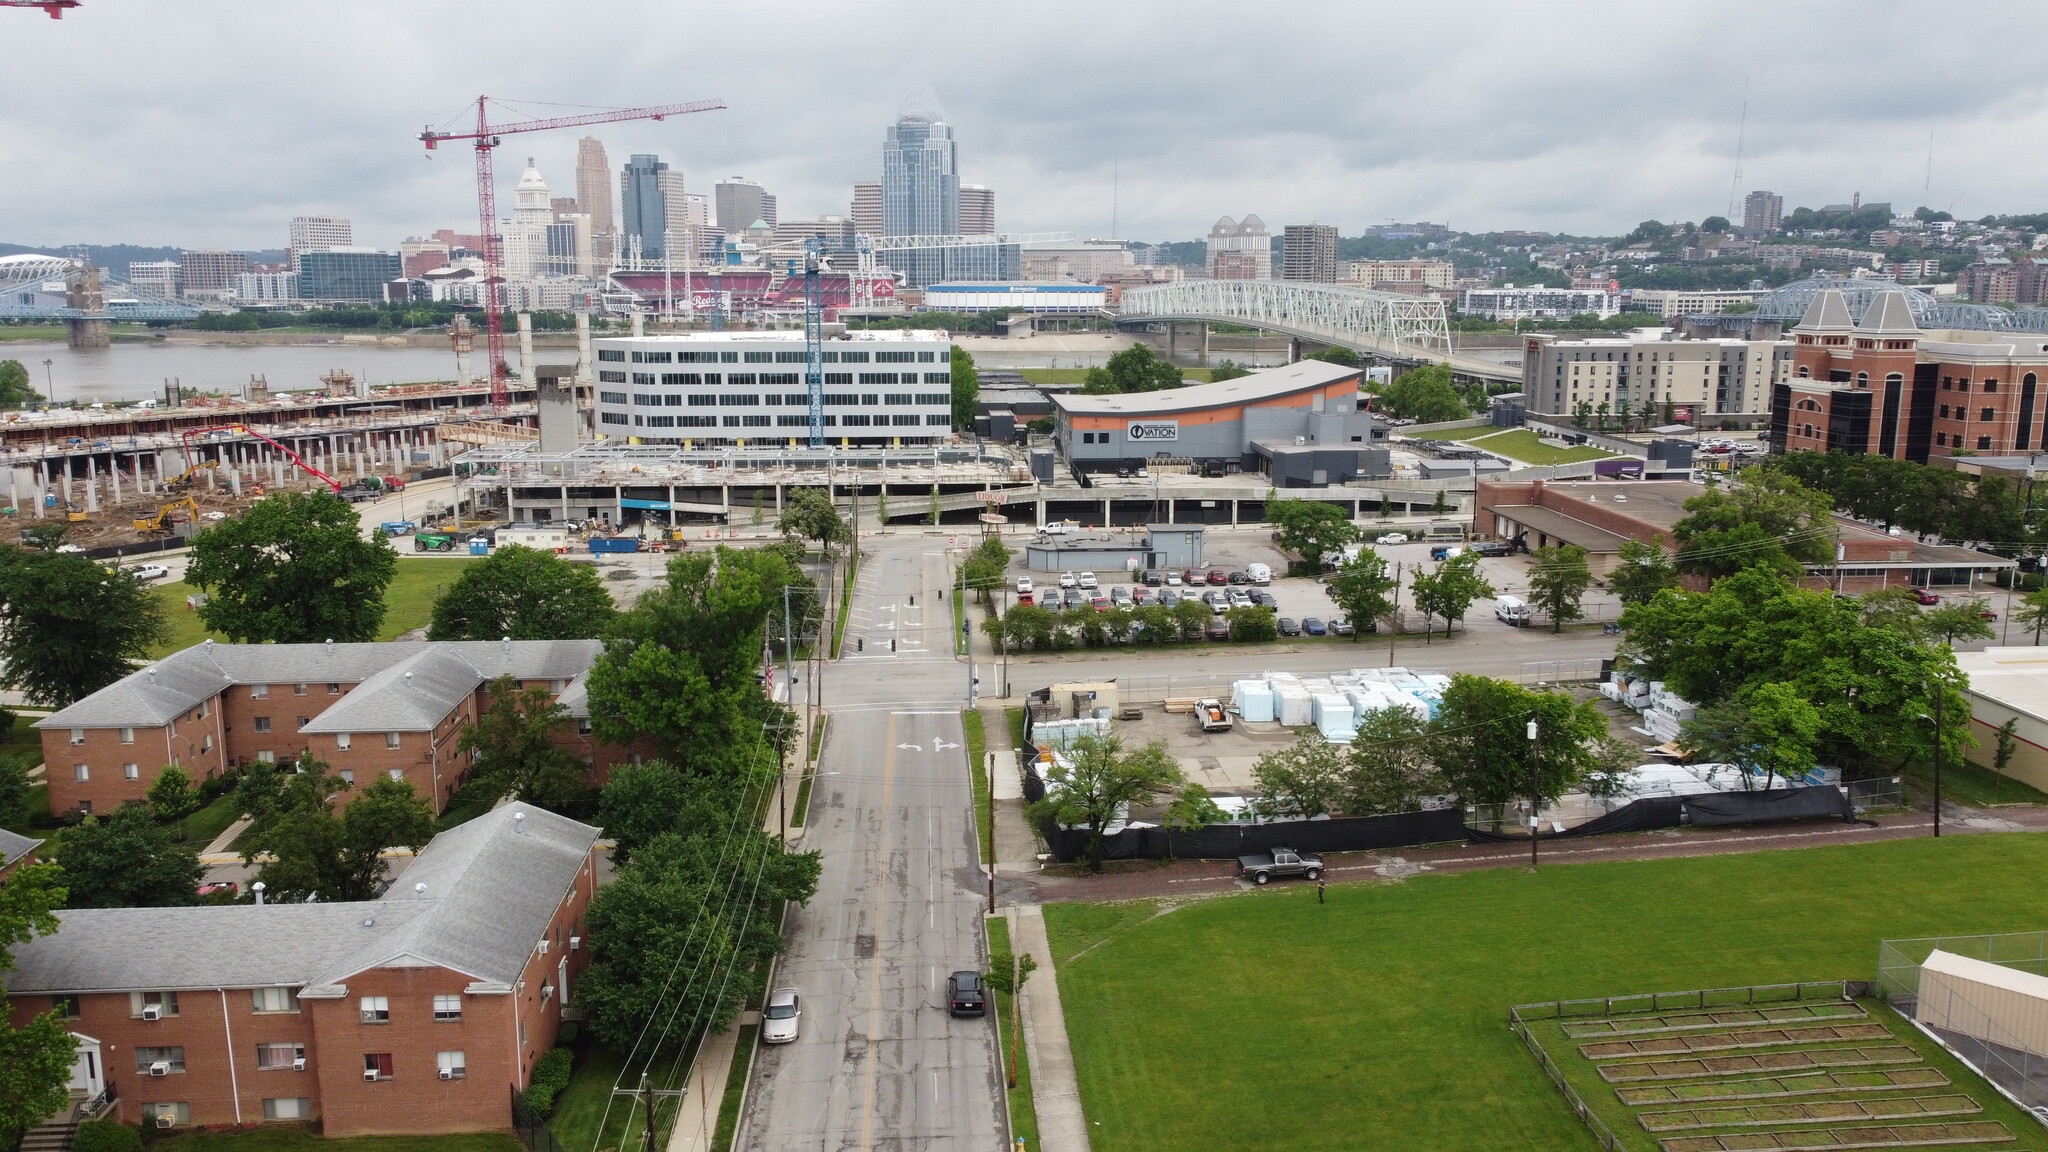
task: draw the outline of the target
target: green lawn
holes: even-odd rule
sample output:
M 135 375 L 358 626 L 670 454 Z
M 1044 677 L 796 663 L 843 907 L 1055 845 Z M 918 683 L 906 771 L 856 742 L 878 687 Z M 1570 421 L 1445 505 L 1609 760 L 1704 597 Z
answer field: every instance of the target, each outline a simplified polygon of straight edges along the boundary
M 1007 1093 L 1012 1140 L 1023 1140 L 1027 1150 L 1040 1147 L 1031 1083 L 1028 1054 L 1021 1042 L 1013 1044 L 1013 1010 L 1010 996 L 997 990 L 994 994 L 1002 1048 L 1000 1069 L 1007 1070 L 1011 1052 L 1015 1051 L 1017 1062 L 1017 1085 Z M 1007 951 L 1010 946 L 1007 920 L 1000 917 L 990 917 L 985 920 L 991 952 Z
M 181 823 L 182 838 L 196 851 L 201 851 L 240 816 L 231 791 L 219 796 L 212 802 L 184 819 Z
M 989 781 L 986 769 L 986 742 L 983 717 L 978 709 L 967 709 L 963 714 L 966 747 L 965 751 L 973 792 L 974 816 L 978 832 L 982 864 L 994 859 L 989 807 Z
M 2048 837 L 2028 833 L 1909 840 L 1690 859 L 1547 866 L 1332 886 L 1328 906 L 1318 906 L 1313 888 L 1298 884 L 1192 903 L 1155 918 L 1155 903 L 1049 905 L 1045 911 L 1095 1152 L 1165 1148 L 1260 1149 L 1592 1150 L 1594 1143 L 1505 1023 L 1508 1006 L 1552 999 L 1873 976 L 1880 939 L 2048 928 Z M 2041 1146 L 2044 1133 L 2022 1132 L 2020 1148 Z
M 1474 429 L 1449 429 L 1437 432 L 1419 434 L 1415 438 L 1462 442 L 1532 465 L 1543 466 L 1611 458 L 1615 454 L 1588 446 L 1559 448 L 1544 444 L 1538 434 L 1528 429 L 1497 432 L 1488 425 Z
M 425 626 L 430 620 L 433 604 L 473 558 L 466 557 L 400 558 L 393 580 L 385 592 L 386 612 L 377 640 L 390 640 L 407 631 Z M 227 637 L 207 631 L 200 623 L 197 612 L 187 607 L 186 597 L 197 590 L 180 581 L 158 586 L 154 592 L 164 604 L 169 626 L 169 639 L 151 653 L 158 658 L 210 638 L 225 643 Z
M 736 1135 L 737 1124 L 749 1074 L 758 1028 L 755 1024 L 740 1027 L 720 1104 L 717 1122 L 711 1146 L 711 1152 L 730 1152 Z
M 553 1114 L 548 1119 L 549 1128 L 568 1152 L 611 1152 L 622 1147 L 640 1148 L 646 1126 L 633 1099 L 612 1097 L 612 1089 L 624 1070 L 624 1056 L 587 1041 L 580 1049 L 570 1083 L 557 1098 Z M 673 1061 L 664 1057 L 653 1070 L 657 1088 L 672 1088 L 667 1074 Z M 667 1114 L 658 1116 L 658 1128 L 668 1126 L 674 1118 L 673 1099 L 661 1098 Z M 629 1088 L 637 1084 L 639 1071 L 636 1066 Z
M 413 1135 L 324 1139 L 305 1128 L 261 1128 L 239 1133 L 212 1133 L 186 1132 L 154 1139 L 148 1146 L 154 1152 L 525 1152 L 524 1146 L 509 1132 L 450 1135 Z
M 2048 795 L 2012 777 L 1999 774 L 1989 768 L 1966 762 L 1943 766 L 1942 781 L 1944 799 L 1969 806 L 1980 807 L 2002 804 L 2048 804 Z M 1931 798 L 1933 786 L 1932 769 L 1922 765 L 1909 766 L 1905 774 L 1910 782 Z M 1988 758 L 1991 748 L 1978 750 Z

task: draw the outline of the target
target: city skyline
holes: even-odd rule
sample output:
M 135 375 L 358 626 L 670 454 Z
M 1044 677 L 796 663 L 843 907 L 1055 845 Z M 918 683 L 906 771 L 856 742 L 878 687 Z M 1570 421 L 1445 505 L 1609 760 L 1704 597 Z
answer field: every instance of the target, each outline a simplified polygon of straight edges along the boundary
M 651 152 L 682 171 L 744 174 L 775 191 L 789 219 L 842 214 L 853 182 L 878 178 L 875 140 L 911 87 L 928 84 L 966 150 L 960 168 L 1003 194 L 1003 227 L 1109 236 L 1114 196 L 1118 235 L 1148 241 L 1199 239 L 1219 214 L 1253 208 L 1268 221 L 1324 220 L 1349 236 L 1387 220 L 1438 219 L 1460 229 L 1616 234 L 1641 219 L 1741 218 L 1743 193 L 1772 188 L 1789 208 L 1863 198 L 1953 210 L 1960 216 L 2033 211 L 2048 161 L 2008 146 L 2044 114 L 2031 75 L 1966 66 L 1980 50 L 1968 36 L 1903 37 L 1861 5 L 1820 3 L 1791 9 L 1736 4 L 1712 27 L 1683 12 L 1589 4 L 1539 17 L 1496 3 L 1366 22 L 1341 5 L 1305 5 L 1287 14 L 1316 37 L 1246 36 L 1237 21 L 1172 19 L 1156 4 L 1085 11 L 1096 32 L 1075 41 L 1060 22 L 1006 32 L 1011 48 L 995 57 L 969 51 L 965 35 L 881 10 L 858 18 L 822 5 L 778 26 L 788 52 L 873 41 L 884 26 L 919 67 L 854 91 L 825 76 L 763 78 L 739 60 L 700 59 L 679 83 L 666 34 L 643 35 L 622 50 L 600 37 L 554 42 L 545 58 L 524 53 L 517 20 L 473 27 L 458 14 L 372 2 L 342 10 L 288 13 L 204 0 L 167 11 L 131 0 L 93 0 L 60 22 L 6 12 L 19 96 L 0 117 L 0 146 L 31 179 L 0 187 L 9 240 L 272 249 L 279 219 L 324 212 L 353 219 L 361 242 L 385 246 L 444 227 L 475 228 L 466 147 L 421 159 L 419 125 L 461 119 L 476 90 L 530 97 L 536 117 L 575 111 L 552 104 L 623 105 L 722 97 L 728 111 L 525 138 L 515 148 L 568 187 L 581 135 L 596 135 L 613 158 Z M 1822 48 L 1869 76 L 1944 75 L 1938 90 L 1765 67 Z M 2042 25 L 2037 8 L 1995 3 L 1975 10 L 1985 25 Z M 1580 80 L 1554 61 L 1597 46 L 1604 62 L 1597 80 Z M 1133 67 L 1109 47 L 1137 38 L 1173 67 Z M 759 34 L 743 14 L 707 13 L 711 33 Z M 491 67 L 447 69 L 437 55 L 454 42 Z M 1767 30 L 1769 51 L 1746 56 L 1726 43 Z M 94 100 L 75 100 L 68 76 L 96 75 Z M 1062 83 L 1044 87 L 1036 73 L 1057 52 Z M 500 197 L 509 197 L 518 166 L 500 161 Z M 1988 151 L 2002 157 L 1992 169 L 1965 159 Z M 220 58 L 234 59 L 233 83 L 221 83 Z M 652 10 L 620 2 L 613 15 Z

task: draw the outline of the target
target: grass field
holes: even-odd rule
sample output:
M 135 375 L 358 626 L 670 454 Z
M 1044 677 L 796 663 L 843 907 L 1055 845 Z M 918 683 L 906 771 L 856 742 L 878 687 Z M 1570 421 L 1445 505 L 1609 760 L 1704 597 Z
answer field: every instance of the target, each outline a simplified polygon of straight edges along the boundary
M 963 724 L 966 745 L 965 752 L 973 793 L 973 802 L 982 864 L 994 859 L 989 808 L 989 780 L 987 770 L 985 726 L 982 715 L 977 708 L 963 711 Z
M 2012 777 L 1999 774 L 1989 768 L 1966 762 L 1944 766 L 1942 777 L 1944 800 L 1976 807 L 2004 804 L 2048 804 L 2048 795 Z M 1933 784 L 1931 768 L 1923 765 L 1910 765 L 1906 771 L 1907 778 L 1931 799 Z M 1977 750 L 1988 758 L 1991 748 Z
M 999 1034 L 1003 1048 L 999 1063 L 999 1071 L 1007 1069 L 1011 1051 L 1015 1052 L 1018 1066 L 1016 1086 L 1008 1090 L 1008 1107 L 1012 1139 L 1023 1141 L 1027 1149 L 1038 1149 L 1039 1142 L 1028 1055 L 1022 1043 L 1013 1043 L 1013 1008 L 1011 995 L 995 990 L 995 1007 L 999 1020 Z M 986 922 L 990 951 L 1008 951 L 1010 944 L 1007 921 L 1000 917 L 989 917 Z
M 623 1055 L 586 1041 L 579 1052 L 570 1083 L 557 1098 L 553 1114 L 548 1119 L 548 1127 L 567 1150 L 580 1152 L 638 1148 L 646 1133 L 641 1112 L 629 1098 L 614 1099 L 611 1091 L 626 1068 Z M 672 1061 L 663 1058 L 653 1070 L 656 1089 L 672 1088 Z M 657 1114 L 657 1135 L 674 1120 L 674 1098 L 666 1098 L 657 1106 L 668 1110 Z M 628 1086 L 637 1083 L 640 1068 L 636 1065 Z
M 735 1048 L 721 1100 L 714 1134 L 711 1144 L 711 1152 L 731 1152 L 751 1067 L 751 1060 L 759 1028 L 755 1025 L 744 1025 L 738 1031 Z
M 325 1139 L 304 1128 L 261 1128 L 241 1133 L 210 1133 L 188 1132 L 156 1138 L 147 1145 L 154 1152 L 525 1152 L 524 1146 L 509 1132 L 450 1135 L 414 1135 Z
M 377 640 L 390 640 L 407 631 L 423 627 L 430 621 L 433 605 L 472 557 L 400 558 L 393 580 L 385 593 L 386 613 Z M 151 654 L 160 657 L 211 638 L 224 643 L 228 638 L 208 631 L 200 624 L 197 612 L 187 607 L 184 599 L 196 590 L 181 581 L 158 586 L 154 591 L 164 604 L 169 626 L 169 639 Z
M 1164 1148 L 1259 1149 L 1589 1150 L 1595 1145 L 1505 1022 L 1509 1006 L 1554 999 L 1811 980 L 1873 977 L 1881 938 L 2036 930 L 2048 925 L 2048 892 L 2037 881 L 2048 862 L 2048 836 L 2006 833 L 1687 859 L 1552 866 L 1332 886 L 1326 907 L 1302 884 L 1189 903 L 1162 915 L 1156 902 L 1048 905 L 1045 913 L 1095 1152 Z M 2019 1147 L 2048 1142 L 2032 1131 Z
M 1498 432 L 1488 426 L 1470 430 L 1448 429 L 1440 432 L 1419 434 L 1416 439 L 1433 439 L 1462 442 L 1532 465 L 1543 466 L 1612 458 L 1613 454 L 1600 449 L 1586 446 L 1559 448 L 1544 444 L 1535 432 L 1525 429 Z

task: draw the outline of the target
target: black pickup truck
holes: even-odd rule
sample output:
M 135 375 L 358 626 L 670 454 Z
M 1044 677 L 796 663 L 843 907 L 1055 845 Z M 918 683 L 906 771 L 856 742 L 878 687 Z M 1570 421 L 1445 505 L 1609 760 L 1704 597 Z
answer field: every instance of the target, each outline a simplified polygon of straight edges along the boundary
M 1272 878 L 1298 875 L 1310 880 L 1319 879 L 1324 863 L 1319 855 L 1311 853 L 1300 853 L 1290 848 L 1276 847 L 1268 854 L 1238 856 L 1239 877 L 1263 886 Z

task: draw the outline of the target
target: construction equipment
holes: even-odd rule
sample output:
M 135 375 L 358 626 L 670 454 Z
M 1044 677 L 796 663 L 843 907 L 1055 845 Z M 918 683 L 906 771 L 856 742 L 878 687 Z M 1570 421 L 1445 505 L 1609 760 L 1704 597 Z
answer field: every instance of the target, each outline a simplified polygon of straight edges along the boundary
M 188 462 L 197 459 L 192 442 L 193 436 L 205 436 L 215 433 L 240 433 L 274 447 L 300 469 L 328 486 L 332 492 L 339 493 L 344 485 L 332 477 L 316 468 L 305 460 L 296 452 L 275 440 L 250 428 L 244 424 L 230 424 L 183 431 L 181 435 L 185 446 L 185 455 Z M 208 466 L 218 466 L 216 461 Z M 188 468 L 188 474 L 195 469 Z
M 65 9 L 80 7 L 80 0 L 0 0 L 0 7 L 41 8 L 53 19 L 61 19 Z
M 180 492 L 195 483 L 199 472 L 206 469 L 218 469 L 219 463 L 216 459 L 191 464 L 180 474 L 165 481 L 164 486 L 167 491 Z
M 864 255 L 872 251 L 868 236 L 858 235 L 850 240 L 813 237 L 805 241 L 804 269 L 806 364 L 809 445 L 815 449 L 824 445 L 823 425 L 822 312 L 820 296 L 820 274 L 834 254 Z
M 439 131 L 428 125 L 418 136 L 430 153 L 444 140 L 469 140 L 474 141 L 480 229 L 485 267 L 485 311 L 488 363 L 492 404 L 502 409 L 508 402 L 507 382 L 508 368 L 504 358 L 502 241 L 495 209 L 493 149 L 501 143 L 501 135 L 541 131 L 639 119 L 662 120 L 671 116 L 726 108 L 722 99 L 652 107 L 615 109 L 580 115 L 495 124 L 487 122 L 487 96 L 478 96 L 476 103 L 476 131 L 463 133 Z
M 133 522 L 134 529 L 138 532 L 160 532 L 169 530 L 177 521 L 173 514 L 181 508 L 188 512 L 187 521 L 197 523 L 201 511 L 189 496 L 163 505 L 154 516 L 143 518 L 136 518 Z

